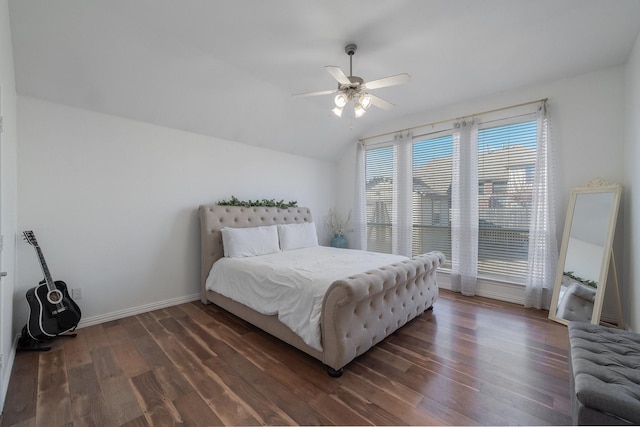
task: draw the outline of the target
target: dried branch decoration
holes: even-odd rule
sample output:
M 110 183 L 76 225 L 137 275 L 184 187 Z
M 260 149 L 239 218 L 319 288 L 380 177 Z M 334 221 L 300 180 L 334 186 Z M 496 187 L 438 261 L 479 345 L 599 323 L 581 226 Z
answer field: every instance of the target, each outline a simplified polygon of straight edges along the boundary
M 332 209 L 330 209 L 328 215 L 324 217 L 324 223 L 325 227 L 335 234 L 342 235 L 348 231 L 354 231 L 351 229 L 347 230 L 346 227 L 351 219 L 351 209 L 345 221 L 342 216 Z

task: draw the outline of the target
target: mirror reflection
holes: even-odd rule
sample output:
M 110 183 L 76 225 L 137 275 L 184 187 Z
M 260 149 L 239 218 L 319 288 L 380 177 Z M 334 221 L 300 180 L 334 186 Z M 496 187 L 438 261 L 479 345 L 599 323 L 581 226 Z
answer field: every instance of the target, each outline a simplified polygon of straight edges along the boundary
M 620 194 L 620 186 L 615 184 L 607 184 L 600 181 L 592 182 L 586 187 L 577 188 L 573 191 L 568 210 L 558 268 L 558 272 L 549 317 L 563 323 L 574 320 L 595 323 L 599 323 L 606 282 Z
M 607 227 L 612 207 L 613 193 L 577 194 L 574 210 L 573 219 L 571 224 L 568 244 L 564 266 L 557 312 L 557 316 L 570 320 L 591 321 L 597 286 L 600 279 L 601 264 L 604 254 L 604 249 Z

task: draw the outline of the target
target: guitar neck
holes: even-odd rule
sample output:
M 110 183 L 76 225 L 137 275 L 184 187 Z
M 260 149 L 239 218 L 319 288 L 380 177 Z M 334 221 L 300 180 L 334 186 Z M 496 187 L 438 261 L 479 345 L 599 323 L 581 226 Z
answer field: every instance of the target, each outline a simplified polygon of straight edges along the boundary
M 56 288 L 55 284 L 51 276 L 49 269 L 47 265 L 42 251 L 39 246 L 35 246 L 36 251 L 39 259 L 40 264 L 44 274 L 45 281 L 49 290 L 55 290 Z

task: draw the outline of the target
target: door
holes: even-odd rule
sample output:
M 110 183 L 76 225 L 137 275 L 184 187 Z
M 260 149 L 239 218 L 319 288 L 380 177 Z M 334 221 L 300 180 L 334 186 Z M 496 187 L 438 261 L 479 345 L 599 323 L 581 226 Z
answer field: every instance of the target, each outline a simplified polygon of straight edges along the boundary
M 11 349 L 5 346 L 5 342 L 11 334 L 11 319 L 5 319 L 6 314 L 4 304 L 5 285 L 3 284 L 6 274 L 2 267 L 4 239 L 2 232 L 2 223 L 4 204 L 2 198 L 3 194 L 2 177 L 2 135 L 3 131 L 2 98 L 2 88 L 0 85 L 0 413 L 2 413 L 4 398 L 4 374 L 7 355 L 7 350 Z
M 2 97 L 2 88 L 0 85 L 0 414 L 2 411 L 4 402 L 5 384 L 5 380 L 8 380 L 9 372 L 7 372 L 7 364 L 11 347 L 11 330 L 12 310 L 4 306 L 12 301 L 12 295 L 6 295 L 10 292 L 9 287 L 4 278 L 6 274 L 2 266 L 4 255 L 4 237 L 2 232 L 5 204 L 3 199 L 4 193 L 2 174 L 2 154 L 3 150 L 2 139 L 3 132 Z

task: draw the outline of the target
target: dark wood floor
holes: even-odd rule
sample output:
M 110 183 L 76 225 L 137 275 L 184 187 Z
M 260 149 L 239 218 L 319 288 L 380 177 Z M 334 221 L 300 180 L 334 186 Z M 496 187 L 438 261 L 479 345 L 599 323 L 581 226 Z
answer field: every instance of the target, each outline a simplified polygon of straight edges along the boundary
M 432 312 L 426 312 L 349 365 L 340 379 L 330 378 L 321 363 L 221 310 L 194 302 L 78 330 L 78 338 L 57 340 L 52 350 L 45 353 L 20 352 L 16 356 L 1 426 L 38 426 L 201 425 L 332 425 L 547 425 L 569 424 L 567 353 L 567 327 L 546 320 L 546 311 L 528 310 L 514 305 L 481 298 L 466 298 L 443 290 Z

